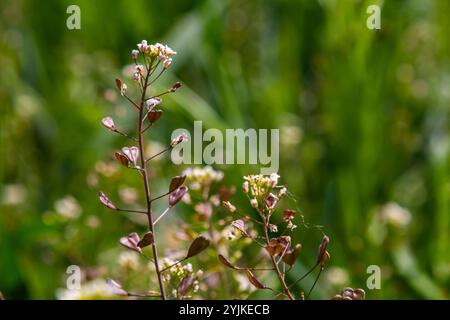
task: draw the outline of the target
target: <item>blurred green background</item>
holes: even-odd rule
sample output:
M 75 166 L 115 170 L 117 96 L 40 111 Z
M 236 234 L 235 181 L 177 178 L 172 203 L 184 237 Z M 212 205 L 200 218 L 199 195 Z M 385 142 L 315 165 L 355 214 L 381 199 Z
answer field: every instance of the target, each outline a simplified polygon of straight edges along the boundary
M 99 123 L 104 115 L 125 116 L 118 122 L 130 124 L 131 115 L 114 90 L 114 77 L 123 77 L 123 66 L 130 63 L 129 53 L 140 40 L 167 43 L 178 52 L 170 71 L 161 80 L 161 86 L 168 89 L 177 79 L 185 85 L 176 94 L 166 99 L 166 112 L 151 137 L 155 143 L 166 144 L 174 128 L 192 128 L 193 120 L 203 120 L 204 128 L 281 128 L 280 176 L 295 196 L 308 222 L 324 225 L 331 238 L 330 251 L 332 259 L 312 298 L 328 299 L 346 285 L 365 288 L 369 299 L 448 299 L 450 283 L 450 164 L 449 143 L 450 77 L 450 2 L 446 0 L 346 1 L 329 0 L 225 1 L 22 1 L 2 0 L 0 7 L 0 291 L 9 299 L 53 299 L 57 288 L 64 288 L 66 267 L 72 263 L 87 267 L 101 265 L 117 247 L 117 239 L 133 229 L 134 222 L 127 217 L 109 212 L 98 203 L 97 191 L 104 190 L 125 201 L 136 196 L 137 181 L 128 175 L 118 177 L 109 161 L 111 153 L 124 144 L 122 138 L 109 134 Z M 225 183 L 239 187 L 243 175 L 260 172 L 257 166 L 230 166 L 218 168 L 225 172 Z M 366 28 L 366 7 L 376 3 L 382 7 L 382 29 L 377 31 Z M 366 267 L 377 264 L 382 270 L 381 290 L 366 290 Z M 154 175 L 164 185 L 184 168 L 173 166 L 167 157 Z M 72 3 L 81 7 L 81 30 L 68 30 L 66 9 Z M 310 230 L 298 230 L 313 256 L 321 234 Z M 239 191 L 233 198 L 238 204 L 246 201 Z

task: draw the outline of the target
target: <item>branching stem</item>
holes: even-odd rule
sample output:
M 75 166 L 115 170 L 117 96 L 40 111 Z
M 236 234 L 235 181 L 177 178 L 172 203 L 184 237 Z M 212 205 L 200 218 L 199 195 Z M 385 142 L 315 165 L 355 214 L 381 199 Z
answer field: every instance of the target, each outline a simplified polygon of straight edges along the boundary
M 147 72 L 142 89 L 142 93 L 140 101 L 139 112 L 138 127 L 137 129 L 139 150 L 141 157 L 140 156 L 142 170 L 142 174 L 145 190 L 147 210 L 148 224 L 149 229 L 153 234 L 154 240 L 152 244 L 152 250 L 154 263 L 161 294 L 161 298 L 166 301 L 166 295 L 164 286 L 158 261 L 157 244 L 152 215 L 152 208 L 151 195 L 147 165 L 147 163 L 144 157 L 145 153 L 144 142 L 142 130 L 143 121 L 142 120 L 145 115 L 144 112 L 144 106 L 150 73 Z

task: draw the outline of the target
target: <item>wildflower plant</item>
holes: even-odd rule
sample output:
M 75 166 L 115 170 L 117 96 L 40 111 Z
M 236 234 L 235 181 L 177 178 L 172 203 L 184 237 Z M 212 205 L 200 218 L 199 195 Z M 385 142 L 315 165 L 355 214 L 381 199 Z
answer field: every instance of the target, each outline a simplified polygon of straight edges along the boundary
M 109 284 L 117 295 L 143 297 L 160 297 L 165 300 L 169 297 L 182 299 L 189 296 L 189 292 L 198 290 L 198 273 L 194 274 L 190 264 L 182 265 L 184 261 L 198 254 L 207 248 L 210 242 L 206 237 L 199 236 L 193 240 L 185 257 L 178 261 L 171 261 L 165 258 L 161 264 L 158 252 L 158 245 L 156 229 L 156 224 L 188 193 L 188 188 L 184 186 L 185 176 L 181 175 L 173 177 L 165 193 L 154 197 L 151 191 L 150 170 L 150 161 L 173 148 L 187 139 L 186 135 L 182 134 L 169 141 L 166 148 L 152 156 L 146 158 L 145 141 L 145 136 L 155 124 L 163 116 L 162 99 L 164 95 L 176 92 L 182 85 L 178 82 L 166 91 L 156 94 L 151 93 L 152 86 L 170 66 L 176 52 L 166 45 L 158 44 L 149 44 L 144 39 L 131 53 L 131 58 L 134 64 L 133 81 L 139 91 L 137 99 L 133 99 L 128 93 L 128 85 L 120 79 L 115 80 L 116 87 L 122 97 L 128 101 L 136 114 L 136 133 L 124 132 L 110 116 L 102 118 L 102 124 L 113 133 L 118 134 L 130 141 L 131 145 L 125 146 L 118 151 L 114 155 L 119 164 L 132 171 L 141 179 L 145 195 L 145 210 L 124 209 L 118 206 L 103 192 L 99 191 L 99 201 L 110 210 L 142 214 L 147 217 L 147 232 L 143 235 L 133 232 L 120 238 L 120 244 L 146 258 L 153 264 L 159 289 L 158 291 L 153 290 L 142 293 L 131 292 L 123 288 L 121 284 L 113 280 L 109 280 Z M 153 203 L 164 198 L 168 198 L 168 203 L 166 209 L 156 217 L 152 207 Z M 147 256 L 145 252 L 147 247 L 151 248 L 151 256 Z M 170 292 L 166 292 L 169 286 Z
M 296 280 L 288 284 L 287 277 L 298 258 L 302 247 L 300 243 L 293 244 L 291 234 L 297 227 L 295 220 L 299 218 L 302 225 L 307 226 L 296 210 L 286 209 L 281 212 L 278 210 L 279 202 L 288 194 L 287 187 L 278 184 L 279 176 L 274 173 L 270 175 L 252 175 L 244 177 L 244 182 L 242 188 L 244 193 L 257 214 L 252 216 L 243 214 L 230 201 L 223 201 L 222 204 L 235 218 L 231 223 L 232 230 L 229 239 L 249 239 L 265 251 L 269 263 L 261 267 L 259 265 L 250 267 L 238 265 L 232 262 L 230 258 L 222 254 L 218 254 L 219 261 L 228 268 L 245 274 L 251 285 L 258 289 L 265 290 L 270 290 L 276 293 L 275 297 L 282 296 L 291 300 L 296 299 L 291 289 L 318 268 L 319 270 L 313 285 L 306 296 L 301 292 L 299 298 L 303 299 L 308 298 L 330 258 L 327 248 L 329 243 L 329 237 L 324 235 L 318 251 L 315 263 L 306 273 Z M 271 287 L 264 284 L 257 275 L 258 272 L 266 272 L 268 271 L 274 272 L 278 278 L 282 291 L 278 291 Z M 277 217 L 277 221 L 281 219 L 281 223 L 275 223 L 273 217 Z

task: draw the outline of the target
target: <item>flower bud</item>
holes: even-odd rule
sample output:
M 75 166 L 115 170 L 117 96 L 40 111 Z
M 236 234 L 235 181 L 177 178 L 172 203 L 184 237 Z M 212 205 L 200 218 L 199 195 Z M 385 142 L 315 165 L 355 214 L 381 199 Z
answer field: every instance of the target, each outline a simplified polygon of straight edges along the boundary
M 278 179 L 280 176 L 276 173 L 272 173 L 270 176 L 270 187 L 274 188 L 278 183 Z
M 132 49 L 131 56 L 133 60 L 137 60 L 139 53 L 139 51 L 134 49 L 133 51 Z
M 242 186 L 243 191 L 246 195 L 248 193 L 249 189 L 249 185 L 248 181 L 245 181 Z
M 287 209 L 283 211 L 283 219 L 285 222 L 289 222 L 290 220 L 294 219 L 294 214 L 295 216 L 296 211 L 288 209 Z
M 172 87 L 173 88 L 169 89 L 170 92 L 174 92 L 178 90 L 182 85 L 180 82 L 176 82 Z
M 110 130 L 115 131 L 116 129 L 115 124 L 112 118 L 110 117 L 106 117 L 101 120 L 103 125 Z
M 115 210 L 117 210 L 117 208 L 107 196 L 101 191 L 99 193 L 99 199 L 103 205 L 104 205 L 110 209 Z
M 233 205 L 228 201 L 223 201 L 222 203 L 223 207 L 225 207 L 229 212 L 234 213 L 236 211 L 236 207 Z
M 137 44 L 138 48 L 140 52 L 145 53 L 147 51 L 148 47 L 147 41 L 146 40 L 142 40 L 141 43 Z
M 188 138 L 186 134 L 185 133 L 181 133 L 181 134 L 177 136 L 177 137 L 173 139 L 170 145 L 172 147 L 174 147 L 179 144 L 185 141 L 187 141 Z
M 273 209 L 276 205 L 278 201 L 279 200 L 277 196 L 276 196 L 271 193 L 270 193 L 265 202 L 268 208 L 269 209 Z
M 257 208 L 258 208 L 258 202 L 256 198 L 254 198 L 250 200 L 250 203 L 252 207 Z
M 172 61 L 172 59 L 170 58 L 166 59 L 163 61 L 163 67 L 166 69 L 171 65 Z
M 324 258 L 325 253 L 327 253 L 327 248 L 330 240 L 328 236 L 324 235 L 321 245 L 319 247 L 319 251 L 316 263 L 318 264 L 321 263 Z
M 162 100 L 158 97 L 153 97 L 155 98 L 151 98 L 145 101 L 146 107 L 148 111 L 150 111 L 156 106 L 160 104 Z

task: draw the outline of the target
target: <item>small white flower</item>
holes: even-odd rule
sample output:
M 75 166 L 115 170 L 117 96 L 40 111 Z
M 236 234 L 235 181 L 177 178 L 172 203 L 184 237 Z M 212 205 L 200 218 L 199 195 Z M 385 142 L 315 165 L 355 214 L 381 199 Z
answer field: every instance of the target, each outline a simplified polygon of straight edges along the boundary
M 157 97 L 153 98 L 151 98 L 147 100 L 146 101 L 146 107 L 148 111 L 151 111 L 153 108 L 161 103 L 161 99 Z
M 248 193 L 249 189 L 249 185 L 248 181 L 245 181 L 243 184 L 242 188 L 244 193 Z
M 164 49 L 164 53 L 166 56 L 166 57 L 170 58 L 172 56 L 177 54 L 177 52 L 171 49 L 169 46 L 165 45 Z
M 270 185 L 272 188 L 276 186 L 278 184 L 278 180 L 280 176 L 276 173 L 272 173 L 270 176 Z
M 171 65 L 172 61 L 172 59 L 170 58 L 166 58 L 168 59 L 165 59 L 163 63 L 163 67 L 166 69 Z
M 287 188 L 286 187 L 282 187 L 278 193 L 278 197 L 280 198 L 284 196 L 287 192 Z
M 134 49 L 133 51 L 132 49 L 131 55 L 133 60 L 136 60 L 138 58 L 139 52 L 139 51 Z
M 139 51 L 143 53 L 146 52 L 147 48 L 148 50 L 148 45 L 146 40 L 142 40 L 141 43 L 137 44 Z

